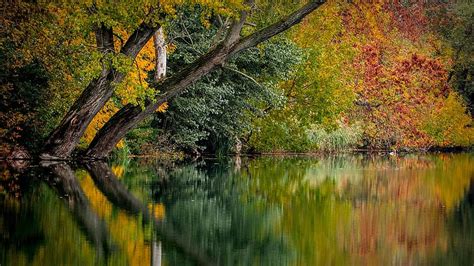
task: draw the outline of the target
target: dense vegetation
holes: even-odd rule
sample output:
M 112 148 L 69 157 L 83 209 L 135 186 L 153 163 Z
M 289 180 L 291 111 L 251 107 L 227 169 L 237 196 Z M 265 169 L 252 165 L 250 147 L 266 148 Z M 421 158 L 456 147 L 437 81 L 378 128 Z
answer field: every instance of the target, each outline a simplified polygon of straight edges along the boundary
M 431 5 L 415 2 L 411 4 L 395 1 L 375 3 L 357 2 L 351 4 L 335 2 L 327 3 L 293 33 L 292 38 L 308 55 L 308 59 L 290 81 L 282 84 L 282 89 L 286 92 L 288 104 L 257 122 L 251 144 L 261 150 L 269 151 L 282 150 L 306 151 L 315 149 L 334 150 L 350 146 L 380 149 L 424 149 L 435 147 L 469 146 L 473 143 L 472 119 L 466 107 L 472 105 L 472 46 L 473 6 L 460 3 Z
M 116 146 L 118 151 L 137 154 L 152 154 L 164 151 L 195 153 L 336 151 L 356 148 L 405 150 L 472 146 L 474 142 L 472 113 L 474 109 L 473 80 L 474 6 L 467 1 L 431 2 L 388 1 L 384 2 L 350 1 L 329 1 L 320 6 L 314 1 L 175 1 L 157 4 L 152 1 L 112 4 L 95 1 L 81 5 L 21 1 L 1 3 L 0 64 L 3 70 L 0 74 L 0 152 L 3 156 L 22 146 L 33 153 L 61 154 L 67 157 L 73 149 L 94 155 L 93 147 L 115 127 L 128 129 L 119 133 L 128 134 Z M 311 8 L 303 22 L 282 33 L 284 29 L 241 50 L 238 45 L 279 23 L 277 19 L 307 7 Z M 167 65 L 164 70 L 157 67 L 156 33 L 159 28 L 164 31 Z M 87 102 L 95 90 L 102 93 L 97 102 Z M 169 96 L 174 90 L 180 83 L 184 84 L 175 95 Z M 166 72 L 166 77 L 156 77 L 156 71 Z M 188 79 L 196 68 L 200 74 Z M 63 145 L 59 142 L 77 138 Z M 122 115 L 133 113 L 132 119 Z

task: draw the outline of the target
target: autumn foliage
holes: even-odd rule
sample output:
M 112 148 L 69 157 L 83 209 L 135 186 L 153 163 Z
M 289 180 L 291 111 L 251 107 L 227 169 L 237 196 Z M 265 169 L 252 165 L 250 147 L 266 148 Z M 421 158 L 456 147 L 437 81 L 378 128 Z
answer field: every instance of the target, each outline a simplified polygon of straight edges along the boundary
M 469 45 L 472 35 L 471 9 L 461 3 L 429 1 L 360 1 L 329 1 L 281 38 L 289 47 L 280 63 L 286 61 L 301 62 L 279 77 L 258 77 L 250 72 L 243 74 L 266 86 L 279 89 L 268 93 L 278 98 L 249 102 L 249 110 L 260 110 L 258 115 L 249 111 L 241 125 L 234 127 L 246 130 L 225 132 L 250 151 L 306 151 L 360 148 L 375 149 L 420 149 L 473 146 L 474 138 L 472 115 L 472 54 Z M 127 74 L 119 84 L 114 84 L 114 94 L 89 125 L 79 146 L 85 149 L 100 128 L 124 105 L 131 104 L 144 107 L 146 101 L 161 93 L 150 85 L 155 69 L 155 50 L 151 39 L 133 61 L 118 52 L 139 23 L 143 21 L 143 12 L 149 10 L 154 3 L 143 1 L 115 4 L 100 1 L 76 5 L 14 1 L 0 5 L 2 11 L 0 33 L 0 64 L 4 70 L 0 77 L 0 91 L 3 96 L 0 100 L 0 137 L 4 154 L 8 146 L 21 145 L 35 150 L 57 124 L 87 84 L 99 76 L 104 64 L 109 64 L 119 72 Z M 150 18 L 164 25 L 169 58 L 177 50 L 176 40 L 190 43 L 177 52 L 176 58 L 183 54 L 204 53 L 195 48 L 207 47 L 218 21 L 238 16 L 236 12 L 245 8 L 241 0 L 214 1 L 195 1 L 171 0 L 161 2 L 157 17 Z M 257 26 L 269 24 L 273 18 L 270 13 L 281 14 L 287 13 L 285 8 L 294 9 L 298 4 L 257 0 L 256 5 L 269 12 L 251 13 L 252 20 Z M 94 30 L 99 23 L 114 29 L 114 54 L 103 54 L 96 48 Z M 167 111 L 178 113 L 187 109 L 166 102 L 157 111 L 156 121 L 168 121 L 173 118 Z M 176 21 L 190 23 L 182 32 L 166 33 Z M 194 127 L 198 132 L 185 132 L 171 139 L 186 136 L 205 136 L 202 128 Z M 195 99 L 190 94 L 190 102 L 203 100 L 212 113 L 216 110 L 206 99 Z M 263 64 L 253 73 L 265 73 L 271 66 Z M 243 36 L 253 31 L 255 26 L 248 24 L 244 29 Z M 264 43 L 254 56 L 264 58 Z M 214 143 L 209 139 L 193 140 L 192 145 L 199 146 L 197 142 Z M 221 120 L 209 126 L 227 128 Z M 187 28 L 201 28 L 203 32 L 186 32 Z M 237 112 L 232 108 L 225 108 L 228 113 Z M 117 147 L 124 148 L 126 142 L 122 141 Z M 200 19 L 189 19 L 191 13 Z M 191 59 L 184 56 L 181 61 L 187 62 Z
M 348 116 L 353 120 L 362 121 L 364 128 L 364 145 L 370 148 L 417 148 L 426 149 L 431 147 L 464 146 L 474 143 L 473 132 L 470 126 L 472 122 L 462 100 L 451 87 L 448 81 L 449 72 L 452 66 L 452 60 L 448 55 L 450 51 L 441 51 L 442 47 L 439 40 L 428 29 L 426 14 L 429 10 L 438 7 L 416 2 L 407 6 L 400 2 L 396 2 L 384 3 L 380 5 L 366 6 L 362 3 L 355 3 L 353 7 L 349 7 L 351 19 L 346 22 L 349 28 L 356 31 L 365 41 L 356 42 L 355 46 L 358 54 L 352 65 L 358 73 L 355 91 L 357 98 L 356 103 L 357 109 Z M 450 121 L 443 121 L 449 126 L 442 129 L 430 125 L 440 120 L 440 109 L 445 111 L 452 108 L 458 109 Z M 364 21 L 369 21 L 363 28 L 357 28 L 355 24 L 359 25 L 359 10 L 371 10 L 365 12 Z M 373 25 L 369 22 L 378 20 Z M 454 134 L 458 137 L 449 137 Z
M 293 32 L 292 37 L 295 42 L 306 49 L 307 59 L 304 66 L 297 70 L 293 81 L 283 83 L 281 87 L 287 93 L 288 103 L 282 108 L 271 113 L 270 117 L 256 122 L 257 132 L 252 135 L 253 145 L 264 151 L 282 151 L 286 150 L 301 151 L 324 149 L 326 139 L 340 139 L 335 145 L 342 149 L 353 148 L 409 150 L 418 149 L 426 150 L 435 147 L 465 147 L 474 144 L 474 131 L 472 127 L 472 118 L 466 107 L 466 99 L 453 86 L 450 77 L 455 71 L 456 58 L 454 48 L 446 43 L 434 29 L 433 18 L 440 10 L 448 8 L 448 4 L 425 1 L 406 2 L 402 1 L 330 1 L 317 12 L 306 19 L 302 26 Z M 347 132 L 340 137 L 341 132 Z

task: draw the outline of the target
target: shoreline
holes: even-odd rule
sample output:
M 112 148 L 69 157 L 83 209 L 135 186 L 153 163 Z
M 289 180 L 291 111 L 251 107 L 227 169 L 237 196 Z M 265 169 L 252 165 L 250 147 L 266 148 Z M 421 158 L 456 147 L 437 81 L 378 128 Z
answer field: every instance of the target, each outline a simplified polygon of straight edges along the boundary
M 150 154 L 131 154 L 124 156 L 133 159 L 150 159 L 169 160 L 176 161 L 189 159 L 204 158 L 234 157 L 237 156 L 247 157 L 270 156 L 319 156 L 357 154 L 380 155 L 398 155 L 417 154 L 440 153 L 451 153 L 474 152 L 474 147 L 446 147 L 444 148 L 416 149 L 403 149 L 399 150 L 383 149 L 356 149 L 332 151 L 319 151 L 297 152 L 285 151 L 277 152 L 262 152 L 236 153 L 231 153 L 221 156 L 210 153 L 204 153 L 197 155 L 188 154 L 181 152 L 172 153 L 174 152 Z M 37 156 L 23 157 L 11 157 L 11 155 L 0 155 L 0 161 L 6 161 L 10 160 L 17 161 L 60 162 L 76 162 L 99 161 L 105 161 L 118 158 L 118 156 L 111 156 L 107 158 L 101 159 L 75 157 L 60 159 L 41 159 Z

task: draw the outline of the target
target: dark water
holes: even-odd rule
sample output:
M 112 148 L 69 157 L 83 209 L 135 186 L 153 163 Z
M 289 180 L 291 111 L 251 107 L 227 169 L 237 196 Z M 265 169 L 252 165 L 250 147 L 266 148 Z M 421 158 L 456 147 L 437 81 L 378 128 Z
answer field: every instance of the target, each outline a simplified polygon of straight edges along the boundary
M 29 166 L 20 173 L 3 163 L 0 191 L 0 265 L 178 265 L 211 264 L 220 265 L 474 265 L 474 154 L 458 154 L 407 155 L 402 157 L 353 155 L 319 158 L 297 157 L 267 157 L 231 159 L 225 161 L 207 160 L 178 164 L 142 160 L 80 165 L 55 164 L 47 166 Z

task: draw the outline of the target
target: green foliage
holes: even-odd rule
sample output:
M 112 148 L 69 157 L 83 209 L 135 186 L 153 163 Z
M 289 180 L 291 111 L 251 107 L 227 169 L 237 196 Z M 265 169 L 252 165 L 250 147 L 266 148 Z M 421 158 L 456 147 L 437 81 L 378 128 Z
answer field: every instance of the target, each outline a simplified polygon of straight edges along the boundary
M 217 148 L 210 145 L 218 142 L 222 144 L 227 143 L 231 144 L 244 132 L 250 130 L 249 125 L 251 117 L 261 114 L 262 109 L 278 103 L 280 98 L 274 91 L 274 80 L 279 77 L 284 78 L 285 70 L 288 71 L 292 63 L 298 59 L 290 54 L 281 52 L 292 48 L 289 43 L 273 43 L 260 49 L 256 48 L 235 58 L 223 68 L 214 72 L 192 85 L 186 94 L 170 102 L 169 108 L 163 119 L 164 129 L 172 131 L 173 139 L 180 147 L 189 149 L 209 147 L 212 152 Z M 204 147 L 198 147 L 199 143 Z
M 128 149 L 130 153 L 135 154 L 148 154 L 152 152 L 152 150 L 148 149 L 149 144 L 154 146 L 154 142 L 160 137 L 159 132 L 153 125 L 153 121 L 149 119 L 140 124 L 141 125 L 136 128 L 128 133 L 125 141 L 126 145 L 124 146 Z M 170 146 L 159 146 L 159 148 L 155 146 L 155 150 L 163 151 L 172 149 Z
M 473 29 L 474 25 L 474 5 L 466 1 L 449 1 L 443 8 L 433 11 L 433 27 L 434 31 L 438 32 L 445 42 L 445 45 L 452 49 L 454 64 L 449 77 L 452 84 L 459 94 L 463 96 L 467 103 L 471 114 L 474 113 L 474 50 L 474 33 Z
M 360 126 L 356 124 L 351 126 L 341 125 L 333 131 L 329 131 L 317 126 L 314 126 L 308 130 L 309 139 L 311 143 L 314 143 L 318 150 L 323 151 L 342 151 L 354 148 L 360 145 L 362 137 L 362 130 Z
M 268 120 L 264 119 L 254 123 L 254 131 L 250 138 L 249 145 L 257 151 L 264 152 L 304 152 L 325 151 L 329 152 L 349 150 L 360 145 L 362 137 L 362 131 L 360 125 L 347 125 L 341 124 L 331 129 L 326 129 L 316 124 L 307 127 L 295 120 L 283 120 L 283 118 L 279 118 L 274 121 L 268 122 Z
M 253 129 L 250 139 L 249 146 L 256 151 L 275 152 L 291 151 L 296 152 L 314 151 L 319 148 L 318 141 L 314 138 L 309 136 L 310 129 L 319 128 L 326 132 L 331 132 L 338 127 L 338 121 L 343 114 L 351 108 L 354 97 L 352 75 L 351 70 L 347 68 L 355 54 L 352 42 L 351 35 L 345 33 L 342 19 L 339 14 L 342 4 L 336 3 L 328 3 L 309 17 L 300 27 L 295 29 L 291 38 L 304 50 L 305 60 L 297 66 L 290 79 L 279 85 L 285 100 L 285 104 L 268 111 L 268 115 L 253 120 Z
M 256 151 L 261 152 L 283 152 L 287 151 L 296 152 L 301 152 L 308 151 L 314 148 L 308 138 L 306 133 L 306 129 L 300 122 L 295 119 L 292 119 L 288 117 L 282 118 L 278 116 L 274 116 L 270 118 L 258 119 L 253 123 L 253 129 L 249 141 L 249 146 Z
M 428 134 L 433 137 L 435 146 L 442 147 L 463 147 L 472 145 L 474 142 L 474 129 L 472 126 L 472 120 L 469 114 L 464 113 L 466 109 L 462 102 L 462 101 L 456 93 L 451 93 L 448 97 L 444 106 L 427 117 L 424 127 Z
M 287 79 L 294 66 L 301 60 L 300 50 L 291 42 L 285 39 L 277 39 L 239 54 L 234 57 L 222 67 L 212 72 L 190 86 L 185 93 L 169 102 L 169 107 L 165 113 L 156 113 L 154 122 L 149 125 L 158 128 L 154 133 L 170 137 L 157 144 L 157 148 L 166 146 L 189 151 L 199 152 L 203 151 L 212 152 L 228 153 L 243 134 L 251 130 L 250 123 L 252 118 L 263 114 L 263 110 L 275 105 L 281 104 L 281 97 L 278 92 L 277 87 L 279 80 Z M 173 52 L 169 57 L 169 73 L 174 73 L 206 52 L 214 43 L 215 35 L 218 29 L 218 22 L 216 17 L 210 19 L 211 25 L 207 28 L 200 23 L 199 14 L 196 10 L 184 10 L 177 13 L 178 19 L 171 22 L 168 36 L 175 48 Z M 143 128 L 128 135 L 129 142 L 138 140 L 137 135 Z
M 0 92 L 1 96 L 0 101 L 0 141 L 3 145 L 9 143 L 21 144 L 31 149 L 36 148 L 40 143 L 44 135 L 47 128 L 43 122 L 47 112 L 44 108 L 48 101 L 49 94 L 47 89 L 49 76 L 44 66 L 41 62 L 35 60 L 26 65 L 16 67 L 9 63 L 14 56 L 15 51 L 11 44 L 0 47 L 0 67 L 3 71 L 0 74 Z M 0 147 L 1 149 L 7 147 Z

